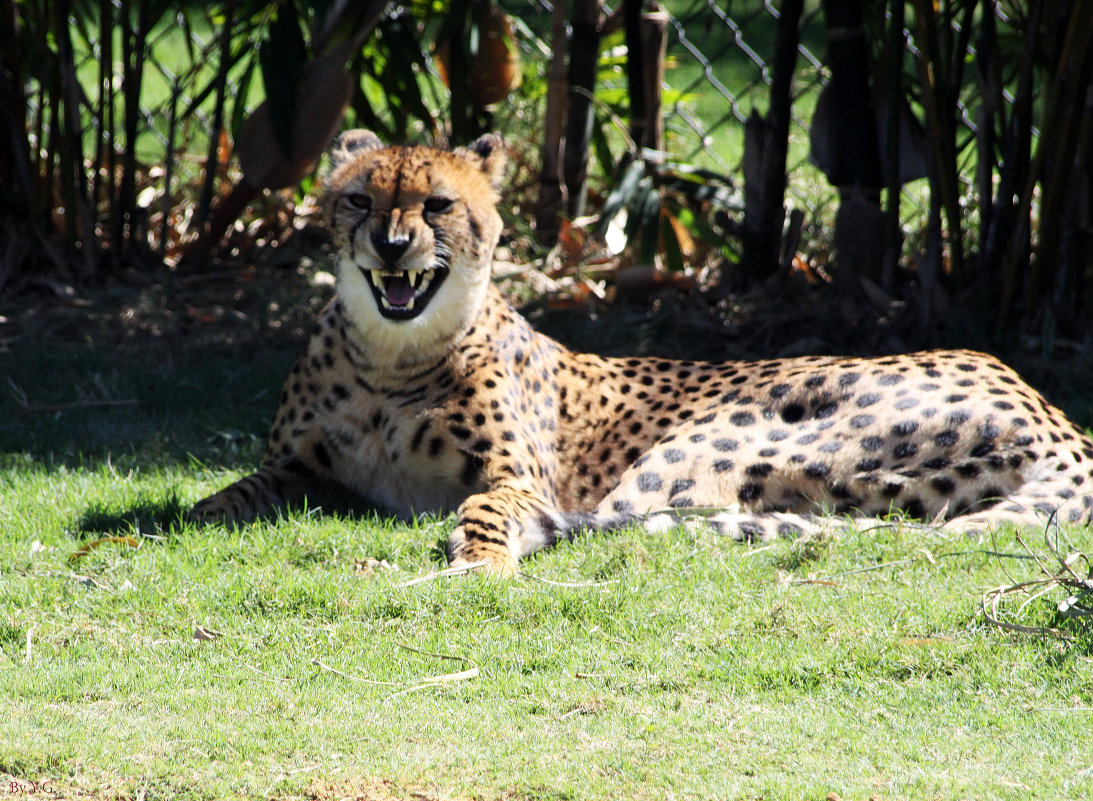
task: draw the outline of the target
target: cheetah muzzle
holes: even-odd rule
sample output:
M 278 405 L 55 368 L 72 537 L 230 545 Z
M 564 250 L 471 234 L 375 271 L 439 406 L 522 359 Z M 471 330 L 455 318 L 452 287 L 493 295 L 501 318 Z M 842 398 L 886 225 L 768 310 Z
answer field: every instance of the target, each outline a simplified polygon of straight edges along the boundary
M 505 159 L 501 139 L 485 135 L 467 148 L 386 147 L 369 131 L 349 131 L 334 144 L 323 206 L 338 272 L 336 297 L 322 313 L 308 345 L 285 383 L 259 470 L 195 505 L 196 519 L 248 520 L 322 484 L 343 484 L 376 506 L 407 516 L 429 511 L 457 512 L 448 552 L 453 563 L 513 573 L 520 557 L 578 532 L 635 523 L 662 530 L 699 507 L 721 510 L 701 517 L 703 524 L 736 538 L 751 541 L 806 535 L 831 522 L 830 513 L 870 519 L 894 513 L 968 532 L 1006 524 L 1089 524 L 1093 513 L 1093 444 L 1085 433 L 994 357 L 969 351 L 935 351 L 873 359 L 814 357 L 723 363 L 605 358 L 577 353 L 534 331 L 490 283 L 492 257 L 502 228 L 497 206 Z
M 423 312 L 438 290 L 447 276 L 448 268 L 438 265 L 425 270 L 409 270 L 393 272 L 385 269 L 361 268 L 368 281 L 380 314 L 391 320 L 406 320 L 415 318 Z

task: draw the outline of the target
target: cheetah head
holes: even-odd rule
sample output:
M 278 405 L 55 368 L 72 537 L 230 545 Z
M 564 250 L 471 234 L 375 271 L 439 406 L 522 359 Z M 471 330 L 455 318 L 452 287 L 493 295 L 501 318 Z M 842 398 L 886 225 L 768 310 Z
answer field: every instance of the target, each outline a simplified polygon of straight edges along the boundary
M 494 134 L 481 137 L 469 147 L 446 151 L 423 147 L 385 147 L 371 131 L 347 131 L 337 139 L 331 153 L 332 168 L 326 181 L 325 213 L 332 234 L 338 269 L 338 294 L 351 322 L 358 328 L 377 360 L 415 361 L 456 343 L 472 322 L 483 303 L 489 283 L 493 252 L 503 225 L 496 209 L 498 188 L 506 161 L 502 140 Z

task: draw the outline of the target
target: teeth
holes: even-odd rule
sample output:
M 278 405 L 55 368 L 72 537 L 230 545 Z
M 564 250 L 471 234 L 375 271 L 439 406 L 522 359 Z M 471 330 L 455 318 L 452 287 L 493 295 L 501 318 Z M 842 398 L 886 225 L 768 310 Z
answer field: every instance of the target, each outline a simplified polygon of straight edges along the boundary
M 419 297 L 425 293 L 428 289 L 435 274 L 435 270 L 427 270 L 419 283 L 415 289 L 415 297 Z
M 379 300 L 385 310 L 399 309 L 403 311 L 412 311 L 415 307 L 416 303 L 428 290 L 436 275 L 436 268 L 407 270 L 403 271 L 397 270 L 369 269 L 361 270 L 367 274 L 367 280 L 371 282 L 378 291 Z M 406 278 L 413 289 L 413 295 L 404 305 L 396 306 L 390 302 L 386 295 L 386 280 L 400 277 Z

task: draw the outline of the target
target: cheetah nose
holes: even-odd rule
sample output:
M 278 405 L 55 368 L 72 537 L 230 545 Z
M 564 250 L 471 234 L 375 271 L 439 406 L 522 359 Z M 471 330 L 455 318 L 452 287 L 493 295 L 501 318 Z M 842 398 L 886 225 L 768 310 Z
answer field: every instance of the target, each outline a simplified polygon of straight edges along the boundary
M 401 258 L 408 248 L 411 242 L 411 237 L 404 235 L 389 238 L 386 232 L 378 231 L 371 235 L 371 241 L 377 254 L 386 265 L 393 265 Z

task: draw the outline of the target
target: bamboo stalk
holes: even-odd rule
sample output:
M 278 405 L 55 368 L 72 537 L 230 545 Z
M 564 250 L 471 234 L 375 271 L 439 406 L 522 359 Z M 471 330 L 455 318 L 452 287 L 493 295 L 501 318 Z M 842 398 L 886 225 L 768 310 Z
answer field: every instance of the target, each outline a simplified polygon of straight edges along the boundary
M 981 253 L 990 234 L 993 218 L 993 176 L 997 167 L 995 159 L 995 141 L 996 119 L 1002 109 L 1001 94 L 1001 83 L 998 69 L 996 14 L 995 0 L 985 0 L 976 48 L 976 64 L 980 98 L 976 122 L 977 173 L 976 180 L 979 196 L 980 232 L 980 247 Z M 981 261 L 980 271 L 984 266 Z
M 890 293 L 894 286 L 896 272 L 899 264 L 902 241 L 900 221 L 900 127 L 902 108 L 902 96 L 903 56 L 906 44 L 904 32 L 905 18 L 904 0 L 892 0 L 888 26 L 887 48 L 890 61 L 888 78 L 889 92 L 888 116 L 886 122 L 886 192 L 885 253 L 882 265 L 881 286 Z M 924 296 L 923 301 L 929 302 Z
M 601 0 L 574 0 L 572 19 L 572 39 L 568 72 L 569 94 L 569 111 L 566 123 L 565 150 L 563 161 L 563 171 L 567 194 L 567 212 L 572 219 L 584 214 L 587 191 L 587 173 L 588 153 L 594 121 L 592 104 L 599 53 Z
M 112 44 L 113 32 L 112 5 L 110 0 L 99 0 L 99 29 L 102 33 L 99 44 L 98 77 L 97 85 L 98 93 L 93 124 L 96 133 L 93 152 L 93 169 L 90 199 L 92 213 L 98 210 L 102 189 L 102 168 L 104 157 L 104 148 L 106 140 L 106 105 L 112 74 Z
M 642 59 L 650 68 L 643 85 L 647 123 L 644 146 L 660 152 L 664 147 L 664 132 L 661 105 L 662 96 L 661 89 L 664 78 L 666 57 L 668 14 L 652 2 L 651 8 L 643 14 L 641 22 L 641 37 Z
M 68 36 L 68 16 L 70 8 L 70 0 L 57 0 L 53 6 L 52 28 L 57 44 L 57 58 L 53 65 L 50 78 L 56 113 L 54 123 L 56 130 L 52 132 L 57 145 L 61 203 L 64 214 L 64 239 L 67 250 L 74 251 L 78 238 L 77 228 L 76 171 L 79 155 L 72 141 L 79 125 L 71 126 L 70 94 L 66 89 L 66 73 L 71 54 L 71 46 Z
M 205 172 L 196 225 L 197 230 L 204 234 L 209 218 L 216 174 L 218 169 L 218 148 L 220 135 L 223 125 L 226 95 L 227 73 L 231 63 L 231 37 L 235 4 L 234 0 L 230 0 L 225 5 L 224 12 L 225 18 L 221 34 L 221 43 L 216 84 L 216 97 L 213 122 L 206 157 Z M 199 262 L 199 270 L 205 266 L 203 257 Z
M 117 108 L 115 84 L 112 65 L 106 87 L 107 94 L 106 107 L 107 118 L 106 131 L 106 192 L 109 215 L 107 230 L 111 235 L 121 227 L 120 210 L 117 201 Z M 105 57 L 113 66 L 114 53 L 113 28 L 110 35 L 102 37 L 107 50 Z M 110 15 L 113 19 L 113 10 Z
M 772 79 L 765 132 L 766 142 L 763 148 L 762 171 L 762 205 L 757 228 L 753 230 L 757 237 L 752 254 L 756 260 L 749 260 L 748 266 L 757 277 L 764 277 L 777 267 L 785 220 L 786 163 L 791 115 L 793 79 L 800 36 L 800 23 L 804 7 L 804 0 L 787 0 L 782 3 L 775 39 Z
M 1069 105 L 1079 97 L 1083 103 L 1088 86 L 1081 81 L 1074 82 L 1077 98 L 1067 98 L 1061 88 L 1067 83 L 1073 57 L 1083 58 L 1093 42 L 1093 6 L 1086 2 L 1074 2 L 1054 74 L 1042 104 L 1043 116 L 1039 139 L 1015 211 L 1015 222 L 1006 255 L 1001 318 L 1007 314 L 1015 288 L 1019 264 L 1017 248 L 1027 241 L 1031 225 L 1032 203 L 1037 182 L 1042 182 L 1044 197 L 1041 204 L 1040 227 L 1035 259 L 1030 263 L 1028 296 L 1038 302 L 1044 292 L 1042 269 L 1054 259 L 1060 235 L 1059 219 L 1048 219 L 1049 213 L 1057 217 L 1060 213 L 1060 198 L 1055 192 L 1065 191 L 1073 165 L 1075 126 L 1066 124 L 1072 115 Z M 1066 170 L 1044 180 L 1044 165 L 1049 152 L 1057 171 L 1061 160 Z
M 960 209 L 957 183 L 955 141 L 955 97 L 951 97 L 949 65 L 944 53 L 942 42 L 949 42 L 947 19 L 939 19 L 932 0 L 914 0 L 917 39 L 921 49 L 921 55 L 918 60 L 928 128 L 934 132 L 931 140 L 934 166 L 930 180 L 932 192 L 940 194 L 940 205 L 948 227 L 952 272 L 959 280 L 963 278 L 962 214 Z
M 558 217 L 564 202 L 561 167 L 562 134 L 565 124 L 567 100 L 566 57 L 568 50 L 567 18 L 568 6 L 567 0 L 555 0 L 551 17 L 552 32 L 551 37 L 552 54 L 547 83 L 547 91 L 544 115 L 544 132 L 541 150 L 541 168 L 539 182 L 539 195 L 536 213 L 536 235 L 540 245 L 544 247 L 553 247 L 557 240 L 559 227 Z
M 98 250 L 92 215 L 93 204 L 89 202 L 87 177 L 84 158 L 80 103 L 81 92 L 78 81 L 69 23 L 70 8 L 65 6 L 63 19 L 59 20 L 58 39 L 60 50 L 58 66 L 64 113 L 64 128 L 63 139 L 66 165 L 64 182 L 67 190 L 66 227 L 73 237 L 69 242 L 79 242 L 83 258 L 83 277 L 89 277 L 94 273 Z
M 23 74 L 22 51 L 13 46 L 0 54 L 0 147 L 4 148 L 0 155 L 0 169 L 10 169 L 9 178 L 14 187 L 16 197 L 22 201 L 28 217 L 35 226 L 39 223 L 35 214 L 35 187 L 33 162 L 29 146 L 26 89 L 19 79 Z M 12 0 L 0 0 L 0 41 L 14 41 L 17 23 L 15 7 Z M 4 279 L 0 275 L 0 290 Z
M 1088 72 L 1089 53 L 1093 45 L 1093 4 L 1083 0 L 1074 0 L 1065 30 L 1064 40 L 1044 107 L 1045 121 L 1037 151 L 1037 162 L 1045 164 L 1048 151 L 1051 159 L 1041 179 L 1041 203 L 1038 241 L 1031 271 L 1033 286 L 1045 294 L 1057 285 L 1060 268 L 1060 246 L 1074 214 L 1073 201 L 1080 182 L 1073 180 L 1080 143 L 1078 137 L 1083 115 L 1087 111 L 1086 96 L 1089 87 Z
M 1034 75 L 1042 2 L 1032 2 L 1030 9 L 1030 18 L 1026 23 L 1025 38 L 1020 62 L 1021 66 L 1009 128 L 1012 133 L 1008 140 L 996 196 L 998 201 L 994 224 L 988 238 L 985 261 L 987 271 L 1001 274 L 1001 290 L 999 298 L 997 329 L 1002 332 L 1009 323 L 1010 308 L 1017 281 L 1018 256 L 1028 256 L 1028 236 L 1027 217 L 1019 219 L 1019 207 L 1013 199 L 1019 188 L 1025 185 L 1031 161 L 1031 146 Z M 1024 242 L 1019 241 L 1018 234 L 1024 237 Z
M 170 228 L 170 215 L 172 206 L 171 191 L 174 170 L 175 144 L 177 128 L 177 111 L 181 88 L 177 76 L 172 85 L 168 123 L 167 141 L 165 147 L 165 170 L 162 203 L 162 216 L 160 236 L 159 255 L 161 261 L 165 258 L 166 254 Z
M 626 62 L 626 71 L 630 109 L 630 137 L 640 147 L 645 146 L 645 135 L 649 121 L 647 116 L 645 84 L 646 79 L 642 48 L 641 24 L 643 0 L 623 0 L 622 6 L 627 57 Z
M 45 170 L 43 162 L 45 150 L 45 140 L 46 136 L 45 125 L 47 103 L 45 82 L 40 81 L 38 85 L 35 119 L 35 145 L 33 155 L 33 174 L 40 180 L 35 182 L 37 186 L 45 174 Z M 49 201 L 44 199 L 44 193 L 39 190 L 33 194 L 31 206 L 31 213 L 36 225 L 40 225 L 43 218 L 48 218 Z

